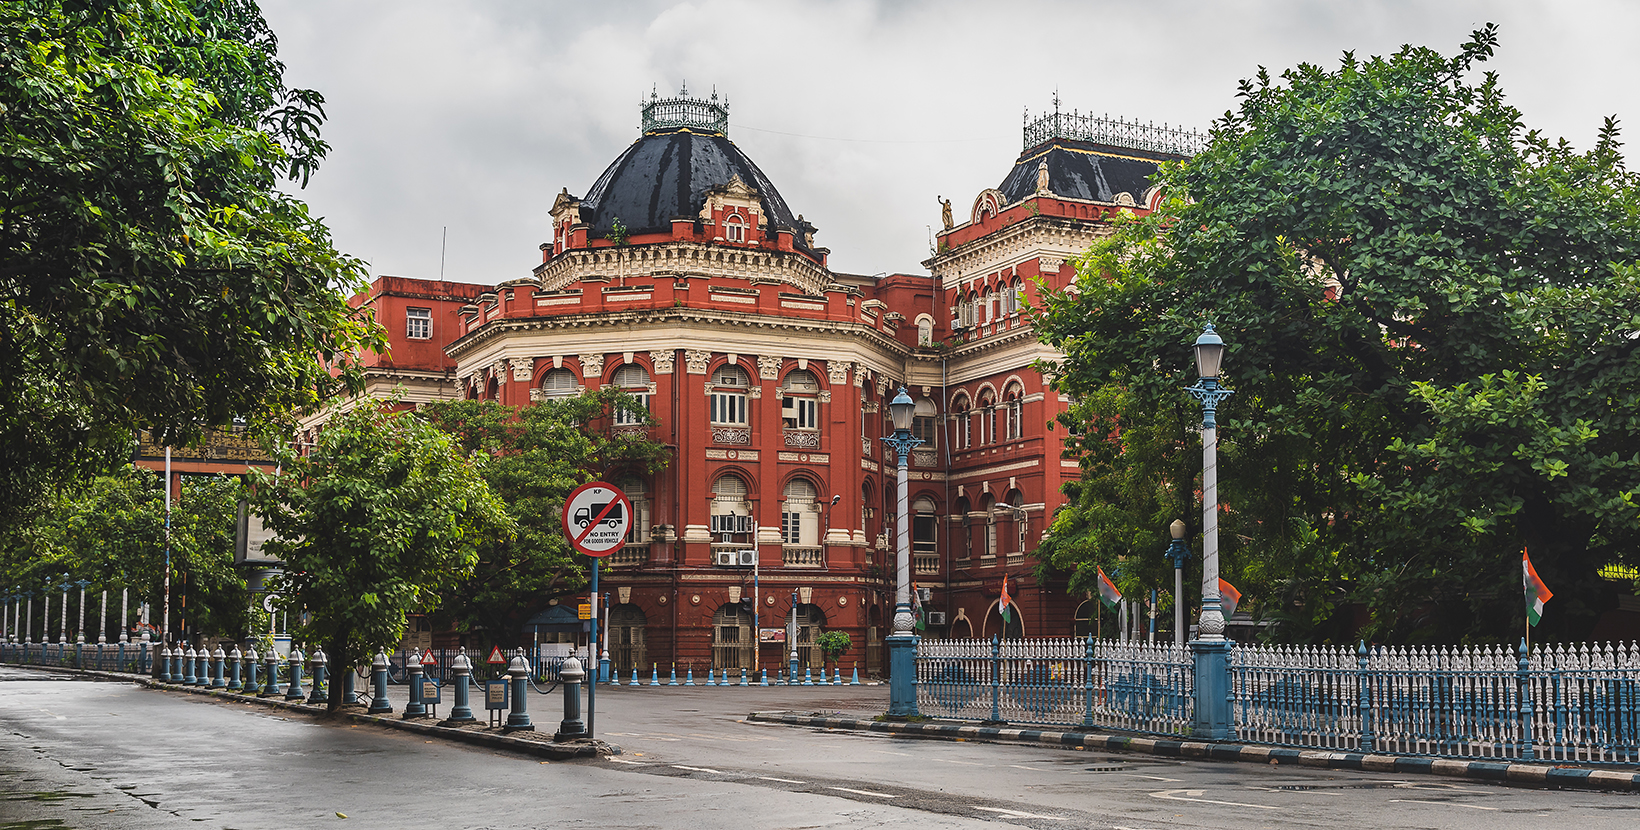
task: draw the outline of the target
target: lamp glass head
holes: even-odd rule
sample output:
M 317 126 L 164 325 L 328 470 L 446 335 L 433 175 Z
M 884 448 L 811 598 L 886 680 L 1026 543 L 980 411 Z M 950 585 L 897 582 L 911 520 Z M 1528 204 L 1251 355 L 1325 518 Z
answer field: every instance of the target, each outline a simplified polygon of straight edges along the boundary
M 903 385 L 889 405 L 890 414 L 893 426 L 896 431 L 910 430 L 916 405 Z
M 1178 540 L 1183 539 L 1186 531 L 1186 524 L 1181 520 L 1176 519 L 1170 524 L 1169 529 L 1171 536 L 1174 540 Z
M 1216 333 L 1212 324 L 1208 324 L 1194 344 L 1196 366 L 1198 371 L 1198 376 L 1204 378 L 1217 378 L 1220 374 L 1220 368 L 1225 346 L 1223 339 Z

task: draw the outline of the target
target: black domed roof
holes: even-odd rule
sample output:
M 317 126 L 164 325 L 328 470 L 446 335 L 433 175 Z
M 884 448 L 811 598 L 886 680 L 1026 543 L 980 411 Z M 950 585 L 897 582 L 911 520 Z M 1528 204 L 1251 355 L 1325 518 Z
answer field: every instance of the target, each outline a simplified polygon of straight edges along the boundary
M 710 190 L 725 186 L 735 177 L 756 192 L 770 235 L 781 229 L 793 231 L 795 245 L 806 249 L 804 233 L 814 230 L 795 216 L 767 176 L 727 137 L 727 106 L 685 97 L 665 100 L 653 99 L 644 109 L 644 135 L 617 158 L 594 183 L 580 204 L 580 220 L 591 227 L 592 237 L 607 235 L 617 217 L 630 234 L 670 233 L 673 218 L 696 219 Z
M 1144 195 L 1153 182 L 1160 161 L 1181 158 L 1173 155 L 1107 147 L 1088 142 L 1062 138 L 1056 138 L 1023 152 L 998 189 L 1010 205 L 1036 194 L 1040 162 L 1047 161 L 1049 177 L 1049 191 L 1062 198 L 1107 202 L 1117 201 L 1118 194 L 1127 193 L 1136 203 L 1143 204 Z

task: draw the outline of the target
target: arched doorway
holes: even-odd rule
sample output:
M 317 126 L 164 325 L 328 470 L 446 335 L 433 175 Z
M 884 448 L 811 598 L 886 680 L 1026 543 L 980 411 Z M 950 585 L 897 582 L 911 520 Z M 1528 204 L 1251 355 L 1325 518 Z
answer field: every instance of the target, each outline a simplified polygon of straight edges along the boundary
M 1005 624 L 998 609 L 998 605 L 993 602 L 987 612 L 984 626 L 981 637 L 988 640 L 995 636 L 999 635 L 1004 639 L 1024 639 L 1023 617 L 1017 602 L 1012 603 L 1011 620 Z
M 613 669 L 628 677 L 635 669 L 640 669 L 646 665 L 645 629 L 647 619 L 642 610 L 633 604 L 615 606 L 609 613 L 609 646 Z
M 755 646 L 755 633 L 752 629 L 752 615 L 742 613 L 739 603 L 726 603 L 714 614 L 712 665 L 714 669 L 746 669 L 750 671 L 756 668 Z
M 798 629 L 797 648 L 800 670 L 806 668 L 820 669 L 823 665 L 823 654 L 819 648 L 815 646 L 815 640 L 825 624 L 827 618 L 819 606 L 812 604 L 800 604 L 797 609 L 797 625 Z
M 949 635 L 951 639 L 971 639 L 974 635 L 972 621 L 965 615 L 955 617 L 950 626 Z

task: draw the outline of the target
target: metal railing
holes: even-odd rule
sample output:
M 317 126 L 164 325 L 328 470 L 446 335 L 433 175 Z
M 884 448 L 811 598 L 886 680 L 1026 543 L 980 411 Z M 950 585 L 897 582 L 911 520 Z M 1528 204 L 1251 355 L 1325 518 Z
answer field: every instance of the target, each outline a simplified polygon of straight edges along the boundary
M 1155 152 L 1188 157 L 1199 153 L 1207 146 L 1208 136 L 1196 130 L 1114 118 L 1059 111 L 1054 110 L 1024 124 L 1024 149 L 1029 149 L 1056 138 L 1085 141 L 1118 148 Z
M 1193 678 L 1191 654 L 1175 646 L 1096 640 L 1092 637 L 1036 640 L 923 640 L 917 649 L 917 703 L 922 714 L 958 719 L 1107 728 L 1168 734 L 1182 734 L 1191 723 Z

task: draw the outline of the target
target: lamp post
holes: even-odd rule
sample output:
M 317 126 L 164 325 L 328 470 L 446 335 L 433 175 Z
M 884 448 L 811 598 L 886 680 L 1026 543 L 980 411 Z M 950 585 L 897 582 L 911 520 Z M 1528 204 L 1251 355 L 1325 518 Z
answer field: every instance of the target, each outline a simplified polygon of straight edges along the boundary
M 898 454 L 896 518 L 896 602 L 891 634 L 886 640 L 889 653 L 890 685 L 890 706 L 886 716 L 901 719 L 918 716 L 915 681 L 915 651 L 919 639 L 913 632 L 915 622 L 910 606 L 910 541 L 908 527 L 908 476 L 907 465 L 909 452 L 925 442 L 910 433 L 915 405 L 903 385 L 889 407 L 894 433 L 881 439 L 890 451 Z
M 60 610 L 59 643 L 64 644 L 68 643 L 67 630 L 67 603 L 68 591 L 73 583 L 69 581 L 66 574 L 62 576 Z
M 79 588 L 79 597 L 77 635 L 77 642 L 82 643 L 86 642 L 84 630 L 85 618 L 85 589 L 91 582 L 87 580 L 81 579 L 74 582 Z
M 1203 442 L 1203 549 L 1202 608 L 1198 624 L 1200 639 L 1192 643 L 1195 659 L 1195 687 L 1196 701 L 1193 733 L 1195 737 L 1212 740 L 1224 740 L 1230 736 L 1229 677 L 1230 642 L 1224 639 L 1225 621 L 1221 610 L 1218 571 L 1218 509 L 1216 455 L 1217 444 L 1215 415 L 1218 403 L 1233 393 L 1219 384 L 1220 369 L 1225 343 L 1209 323 L 1194 344 L 1198 381 L 1185 390 L 1203 404 L 1202 438 Z
M 1184 621 L 1184 613 L 1185 607 L 1182 590 L 1184 562 L 1189 558 L 1189 546 L 1184 540 L 1186 526 L 1184 522 L 1176 519 L 1168 526 L 1172 539 L 1164 555 L 1171 560 L 1175 571 L 1175 586 L 1174 643 L 1181 648 L 1185 642 L 1186 631 Z

